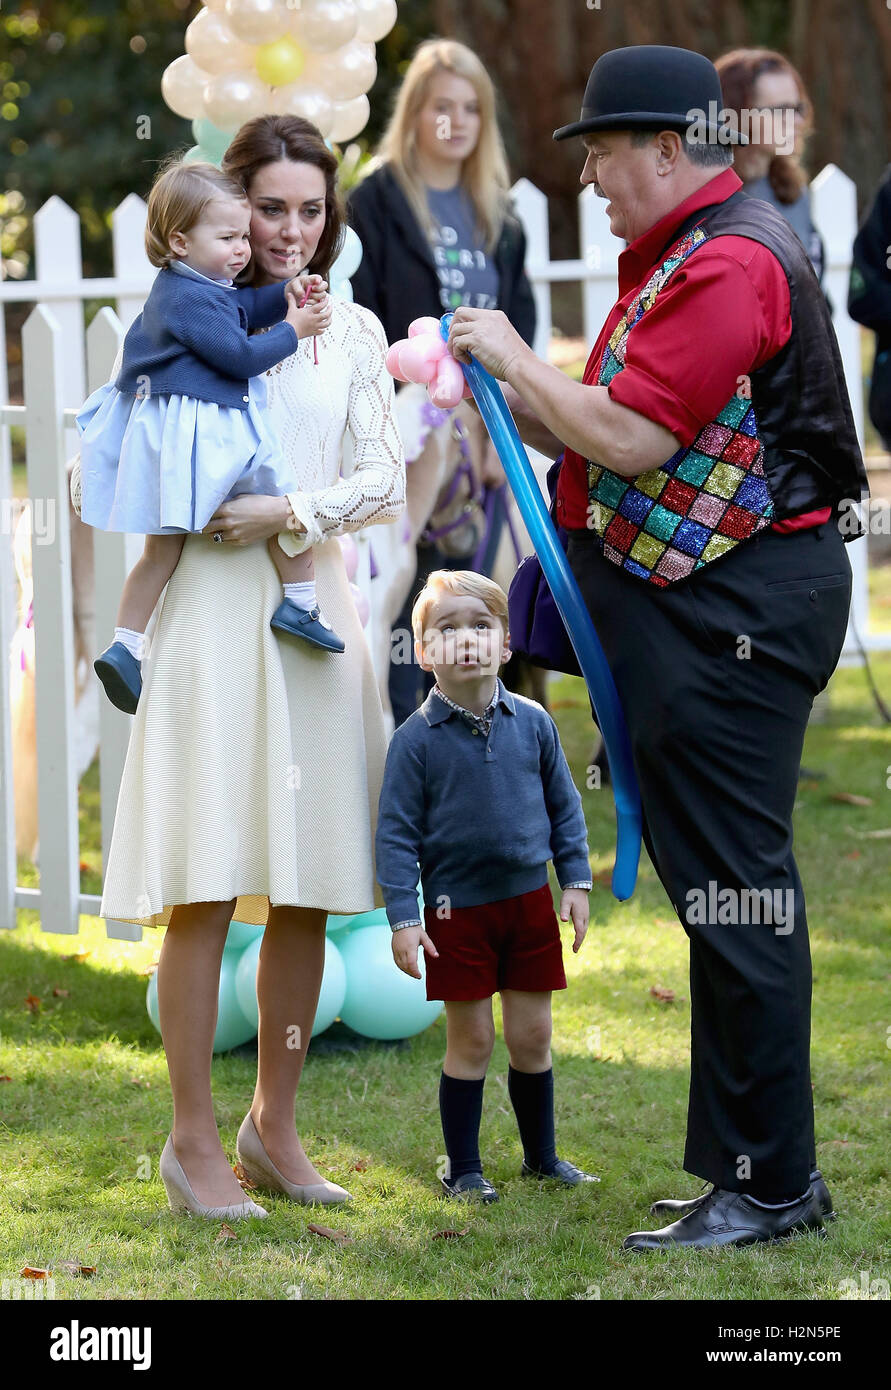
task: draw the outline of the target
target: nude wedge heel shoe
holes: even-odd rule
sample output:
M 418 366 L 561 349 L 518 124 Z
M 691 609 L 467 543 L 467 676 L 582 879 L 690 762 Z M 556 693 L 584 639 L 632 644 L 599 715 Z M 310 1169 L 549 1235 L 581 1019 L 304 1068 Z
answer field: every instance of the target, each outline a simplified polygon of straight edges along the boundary
M 191 1215 L 214 1219 L 221 1218 L 229 1220 L 250 1217 L 267 1218 L 268 1212 L 250 1199 L 228 1206 L 208 1206 L 197 1198 L 175 1153 L 171 1132 L 162 1152 L 159 1164 L 159 1171 L 167 1193 L 170 1209 L 175 1213 L 184 1211 Z
M 242 1124 L 236 1140 L 236 1154 L 247 1178 L 258 1186 L 284 1194 L 296 1202 L 306 1205 L 334 1205 L 352 1201 L 352 1195 L 336 1184 L 325 1181 L 319 1184 L 301 1185 L 295 1184 L 286 1179 L 273 1164 L 267 1153 L 249 1111 Z

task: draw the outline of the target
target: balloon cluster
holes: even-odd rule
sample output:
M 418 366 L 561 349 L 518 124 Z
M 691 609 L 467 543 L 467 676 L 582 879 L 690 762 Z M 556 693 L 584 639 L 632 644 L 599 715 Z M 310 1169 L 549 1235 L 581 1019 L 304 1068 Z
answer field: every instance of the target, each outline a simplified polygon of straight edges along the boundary
M 453 408 L 466 396 L 472 395 L 461 366 L 449 352 L 440 330 L 440 320 L 429 316 L 416 319 L 409 325 L 408 338 L 395 342 L 390 346 L 386 358 L 387 371 L 399 381 L 426 384 L 429 396 L 434 405 L 441 409 Z
M 419 953 L 422 979 L 416 980 L 399 970 L 392 958 L 391 933 L 383 908 L 352 917 L 328 916 L 324 970 L 312 1037 L 322 1034 L 338 1017 L 358 1034 L 374 1039 L 393 1040 L 414 1036 L 429 1027 L 442 1011 L 442 1002 L 426 1000 L 423 951 Z M 264 926 L 231 922 L 221 964 L 217 1022 L 212 1051 L 222 1053 L 249 1041 L 258 1031 L 259 1013 L 256 992 L 257 971 Z M 160 1031 L 156 974 L 152 975 L 147 990 L 147 1012 L 155 1027 Z
M 189 157 L 217 163 L 236 129 L 247 120 L 265 114 L 298 115 L 314 123 L 325 138 L 339 143 L 354 138 L 365 126 L 371 113 L 367 93 L 376 78 L 375 44 L 391 30 L 397 18 L 396 0 L 205 0 L 205 5 L 188 26 L 185 38 L 186 53 L 167 66 L 160 85 L 165 103 L 174 113 L 192 121 L 196 144 Z

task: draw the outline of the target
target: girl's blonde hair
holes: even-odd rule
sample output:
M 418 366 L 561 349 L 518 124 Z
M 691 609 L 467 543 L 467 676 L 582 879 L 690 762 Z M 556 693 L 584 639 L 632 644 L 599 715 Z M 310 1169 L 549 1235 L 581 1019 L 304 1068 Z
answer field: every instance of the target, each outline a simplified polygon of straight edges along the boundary
M 495 89 L 483 64 L 472 50 L 453 40 L 429 39 L 420 44 L 413 57 L 398 91 L 393 113 L 372 159 L 367 166 L 367 173 L 387 163 L 401 186 L 420 226 L 429 236 L 433 228 L 417 154 L 417 122 L 435 77 L 444 72 L 466 79 L 474 88 L 480 108 L 480 134 L 475 148 L 462 164 L 461 183 L 471 199 L 487 251 L 491 253 L 499 239 L 509 202 L 509 176 L 506 156 L 496 117 Z
M 167 267 L 173 258 L 169 245 L 169 237 L 176 232 L 188 232 L 201 218 L 208 205 L 216 198 L 231 198 L 247 202 L 246 190 L 238 181 L 213 164 L 201 162 L 186 163 L 179 157 L 161 168 L 153 184 L 148 201 L 145 247 L 149 261 L 157 267 Z
M 431 572 L 424 587 L 413 604 L 411 616 L 412 629 L 415 640 L 422 641 L 425 633 L 428 615 L 431 608 L 444 592 L 456 595 L 470 595 L 481 600 L 489 612 L 500 620 L 506 633 L 508 629 L 508 601 L 504 590 L 492 580 L 472 570 L 452 570 L 440 569 Z

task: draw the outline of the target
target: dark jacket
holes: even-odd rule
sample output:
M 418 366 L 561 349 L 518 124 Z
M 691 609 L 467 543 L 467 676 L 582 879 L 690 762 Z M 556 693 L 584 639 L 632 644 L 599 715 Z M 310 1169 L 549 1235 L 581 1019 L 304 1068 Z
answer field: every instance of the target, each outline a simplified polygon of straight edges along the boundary
M 407 337 L 409 323 L 421 316 L 440 318 L 445 311 L 440 301 L 440 282 L 430 245 L 389 166 L 383 164 L 349 192 L 347 206 L 348 218 L 363 244 L 363 260 L 351 280 L 355 301 L 371 310 L 380 319 L 389 343 Z M 532 290 L 524 269 L 526 237 L 517 215 L 508 212 L 493 258 L 499 273 L 498 305 L 529 346 L 535 335 L 536 313 Z
M 854 242 L 847 311 L 854 320 L 876 332 L 875 355 L 869 397 L 869 414 L 887 449 L 891 443 L 891 270 L 889 266 L 891 238 L 891 166 L 881 181 Z
M 143 308 L 125 336 L 121 369 L 114 384 L 119 391 L 135 395 L 147 386 L 153 395 L 183 395 L 245 410 L 249 401 L 248 378 L 259 375 L 296 351 L 298 336 L 291 324 L 281 322 L 286 312 L 285 282 L 256 289 L 200 280 L 169 268 L 160 269 Z M 248 330 L 277 325 L 260 337 L 248 338 Z

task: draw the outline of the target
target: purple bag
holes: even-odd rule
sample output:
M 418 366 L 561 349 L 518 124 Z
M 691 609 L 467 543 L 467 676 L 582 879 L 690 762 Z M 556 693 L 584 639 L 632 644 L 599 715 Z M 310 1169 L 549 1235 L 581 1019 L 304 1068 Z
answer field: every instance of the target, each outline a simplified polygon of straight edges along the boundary
M 511 650 L 537 666 L 571 675 L 581 676 L 581 672 L 574 650 L 537 555 L 533 553 L 522 560 L 509 586 L 508 599 Z M 556 522 L 555 505 L 558 476 L 563 459 L 562 453 L 547 472 L 547 487 L 551 499 L 550 512 L 561 545 L 566 551 L 569 533 Z

